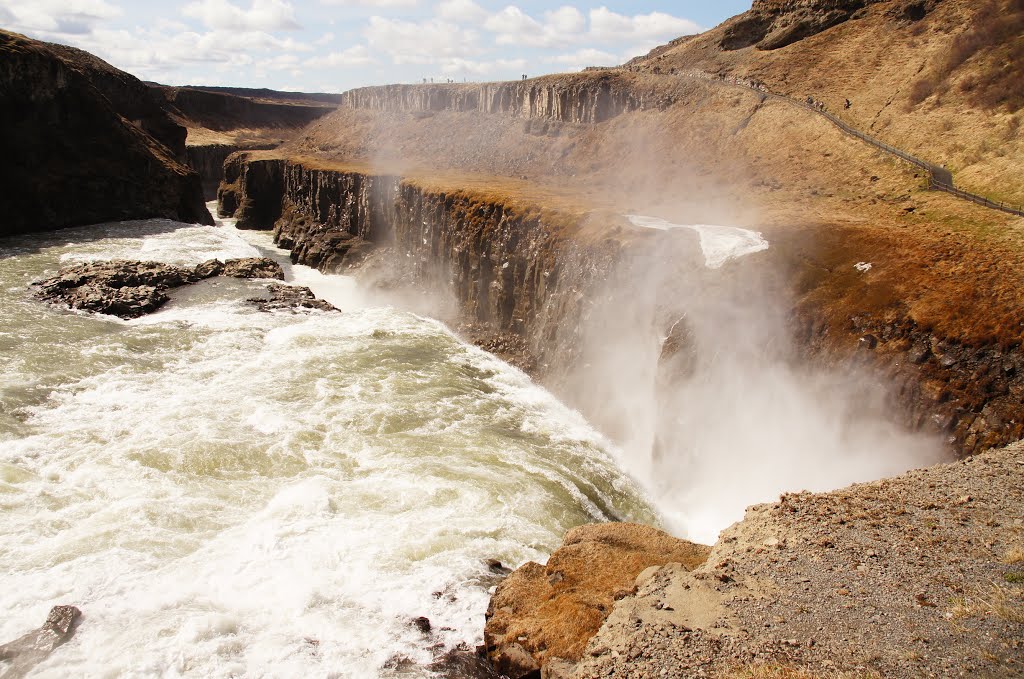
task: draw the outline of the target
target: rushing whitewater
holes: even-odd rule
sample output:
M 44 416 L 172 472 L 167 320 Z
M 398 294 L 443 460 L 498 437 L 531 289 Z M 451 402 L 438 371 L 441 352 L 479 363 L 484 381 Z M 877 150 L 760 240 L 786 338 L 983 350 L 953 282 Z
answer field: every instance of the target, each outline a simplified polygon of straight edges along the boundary
M 77 634 L 34 671 L 34 676 L 239 676 L 358 677 L 391 676 L 390 666 L 403 665 L 402 676 L 429 676 L 425 666 L 440 649 L 478 643 L 492 580 L 483 560 L 494 557 L 513 567 L 529 559 L 544 560 L 571 526 L 611 517 L 656 520 L 632 482 L 615 466 L 607 443 L 582 418 L 510 366 L 459 340 L 438 322 L 360 300 L 350 280 L 286 266 L 290 279 L 312 287 L 343 312 L 260 313 L 246 302 L 264 283 L 215 278 L 178 291 L 164 310 L 132 322 L 47 307 L 31 297 L 29 283 L 72 261 L 119 258 L 194 264 L 212 257 L 277 256 L 265 235 L 155 220 L 72 230 L 0 243 L 0 349 L 3 359 L 0 388 L 0 566 L 5 584 L 0 590 L 0 641 L 12 640 L 40 624 L 54 604 L 77 604 L 84 613 Z M 429 616 L 435 630 L 429 639 L 409 622 L 416 616 Z

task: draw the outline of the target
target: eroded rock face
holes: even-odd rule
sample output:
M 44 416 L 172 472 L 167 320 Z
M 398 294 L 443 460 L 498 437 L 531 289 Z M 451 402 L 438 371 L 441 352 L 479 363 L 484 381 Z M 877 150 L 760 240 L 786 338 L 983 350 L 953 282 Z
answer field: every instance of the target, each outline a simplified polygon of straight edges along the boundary
M 82 613 L 76 606 L 60 605 L 52 608 L 44 624 L 39 628 L 9 643 L 0 646 L 0 661 L 5 661 L 9 663 L 3 676 L 7 679 L 17 679 L 24 676 L 73 635 L 76 622 Z
M 484 638 L 487 655 L 499 673 L 515 679 L 567 671 L 581 657 L 588 641 L 599 629 L 616 601 L 632 593 L 637 575 L 651 566 L 679 563 L 688 570 L 704 563 L 711 548 L 674 538 L 659 530 L 638 524 L 609 523 L 583 526 L 568 532 L 562 546 L 552 554 L 546 566 L 530 562 L 520 567 L 498 586 L 488 610 Z
M 784 47 L 851 19 L 855 19 L 866 6 L 883 0 L 757 0 L 749 11 L 733 19 L 727 24 L 720 46 L 726 50 L 740 49 L 754 45 L 760 50 L 772 50 Z M 915 14 L 916 9 L 910 9 L 911 14 Z
M 585 74 L 572 78 L 552 76 L 528 80 L 477 84 L 449 84 L 393 85 L 359 88 L 343 94 L 343 105 L 370 110 L 419 113 L 443 111 L 474 111 L 482 113 L 498 113 L 526 119 L 546 119 L 560 122 L 590 124 L 603 122 L 626 112 L 665 108 L 675 102 L 670 95 L 637 88 L 628 74 L 599 72 Z
M 116 316 L 127 319 L 135 318 L 157 310 L 169 300 L 168 290 L 218 275 L 242 278 L 265 278 L 284 279 L 284 274 L 280 265 L 269 258 L 244 258 L 229 260 L 225 263 L 215 260 L 204 262 L 193 269 L 189 269 L 161 263 L 118 260 L 78 264 L 61 270 L 56 276 L 33 283 L 40 298 L 48 302 L 65 304 L 71 308 Z
M 0 89 L 3 93 L 3 104 L 0 108 L 0 127 L 4 132 L 5 161 L 0 167 L 0 185 L 4 186 L 0 202 L 0 236 L 43 231 L 93 223 L 159 217 L 186 222 L 213 223 L 203 199 L 199 176 L 183 164 L 185 130 L 170 120 L 149 88 L 137 79 L 80 50 L 36 41 L 0 30 Z

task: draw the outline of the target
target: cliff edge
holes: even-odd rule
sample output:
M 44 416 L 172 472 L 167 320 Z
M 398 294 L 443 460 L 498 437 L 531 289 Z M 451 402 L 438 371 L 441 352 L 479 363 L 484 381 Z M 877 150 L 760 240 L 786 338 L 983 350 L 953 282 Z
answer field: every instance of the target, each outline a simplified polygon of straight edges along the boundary
M 78 49 L 31 40 L 17 34 L 0 31 L 0 89 L 3 93 L 0 121 L 6 157 L 0 167 L 0 185 L 4 186 L 0 236 L 56 229 L 93 223 L 157 217 L 208 224 L 214 223 L 204 203 L 198 175 L 184 164 L 186 131 L 169 118 L 150 89 L 137 79 Z

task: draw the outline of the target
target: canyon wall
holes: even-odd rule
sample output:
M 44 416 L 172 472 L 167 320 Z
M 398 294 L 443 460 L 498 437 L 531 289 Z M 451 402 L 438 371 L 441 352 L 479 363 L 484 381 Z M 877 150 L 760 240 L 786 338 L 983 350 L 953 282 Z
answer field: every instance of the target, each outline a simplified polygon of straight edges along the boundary
M 443 111 L 498 113 L 524 118 L 544 118 L 573 123 L 600 123 L 627 112 L 666 108 L 676 101 L 671 93 L 659 87 L 639 87 L 629 73 L 591 72 L 570 77 L 550 76 L 527 80 L 494 83 L 402 85 L 393 85 L 359 88 L 343 94 L 342 104 L 350 107 L 380 111 L 423 113 Z
M 162 217 L 188 222 L 213 223 L 203 201 L 199 176 L 184 165 L 185 130 L 169 119 L 148 87 L 137 79 L 80 50 L 31 40 L 19 35 L 0 31 L 0 88 L 4 93 L 4 102 L 0 109 L 0 128 L 4 129 L 6 161 L 0 171 L 0 182 L 4 187 L 0 236 L 109 221 Z
M 415 181 L 354 168 L 328 167 L 309 161 L 242 153 L 228 159 L 219 197 L 222 215 L 237 217 L 240 228 L 275 229 L 276 243 L 292 251 L 292 260 L 332 273 L 359 262 L 374 248 L 378 253 L 376 264 L 391 267 L 390 280 L 451 292 L 467 322 L 476 326 L 479 344 L 517 362 L 556 388 L 579 359 L 587 323 L 599 304 L 630 305 L 628 298 L 610 302 L 606 287 L 621 274 L 619 265 L 648 246 L 664 247 L 656 232 L 613 229 L 613 214 L 597 218 L 519 205 L 480 191 L 427 188 Z M 886 324 L 861 315 L 836 328 L 825 320 L 825 310 L 804 309 L 791 315 L 789 328 L 803 359 L 813 363 L 856 364 L 886 378 L 878 386 L 892 389 L 892 416 L 911 429 L 943 434 L 949 446 L 963 456 L 1019 439 L 1024 433 L 1019 404 L 1024 400 L 1024 359 L 1018 347 L 975 346 L 951 341 L 908 322 Z M 682 266 L 683 255 L 671 256 Z
M 540 376 L 558 373 L 571 363 L 578 347 L 579 320 L 591 302 L 586 291 L 612 271 L 624 244 L 615 240 L 586 238 L 583 217 L 546 210 L 527 210 L 470 193 L 429 190 L 395 176 L 369 174 L 353 170 L 321 169 L 282 159 L 247 159 L 245 153 L 231 157 L 225 166 L 225 182 L 220 189 L 221 213 L 237 217 L 240 228 L 275 228 L 275 242 L 292 251 L 292 260 L 328 272 L 338 271 L 373 247 L 384 250 L 390 278 L 454 294 L 465 320 L 482 328 L 481 346 L 511 341 L 520 356 Z

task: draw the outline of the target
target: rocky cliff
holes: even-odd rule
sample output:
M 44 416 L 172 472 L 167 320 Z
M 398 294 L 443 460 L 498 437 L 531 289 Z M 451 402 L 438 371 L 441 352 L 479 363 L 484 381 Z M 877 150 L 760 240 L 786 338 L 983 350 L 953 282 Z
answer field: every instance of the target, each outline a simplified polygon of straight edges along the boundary
M 520 81 L 474 84 L 391 85 L 356 89 L 343 94 L 342 105 L 354 108 L 380 111 L 425 113 L 442 111 L 496 113 L 522 118 L 545 118 L 561 122 L 594 124 L 602 122 L 627 112 L 663 108 L 672 104 L 674 97 L 656 88 L 638 87 L 633 77 L 625 73 L 594 72 L 572 77 L 550 76 Z
M 189 131 L 185 156 L 188 165 L 199 173 L 202 181 L 204 196 L 208 201 L 214 199 L 223 174 L 223 164 L 228 155 L 239 150 L 263 150 L 277 147 L 311 122 L 333 111 L 340 99 L 340 95 L 310 93 L 282 92 L 264 89 L 178 87 L 150 84 L 170 116 Z
M 335 106 L 333 102 L 311 99 L 295 101 L 269 98 L 273 93 L 267 90 L 261 98 L 243 96 L 225 91 L 210 91 L 196 88 L 152 85 L 155 91 L 164 98 L 167 110 L 178 118 L 184 124 L 218 131 L 240 129 L 298 129 L 332 111 Z
M 334 273 L 376 248 L 384 254 L 379 264 L 390 280 L 414 284 L 455 296 L 464 320 L 481 326 L 480 342 L 500 342 L 502 336 L 512 336 L 515 347 L 525 349 L 510 358 L 535 367 L 540 375 L 567 365 L 578 350 L 579 319 L 589 303 L 585 291 L 609 272 L 621 251 L 622 242 L 594 238 L 587 230 L 587 215 L 521 204 L 468 190 L 432 188 L 394 175 L 376 174 L 364 167 L 330 167 L 311 161 L 288 160 L 257 153 L 241 153 L 229 158 L 219 196 L 221 214 L 236 217 L 240 228 L 274 229 L 276 243 L 292 251 L 292 260 Z
M 673 242 L 629 227 L 617 213 L 545 206 L 486 189 L 460 188 L 460 181 L 434 184 L 356 164 L 331 164 L 313 159 L 286 159 L 274 152 L 237 154 L 225 164 L 226 175 L 219 194 L 221 214 L 236 217 L 241 228 L 275 229 L 276 243 L 291 250 L 293 260 L 329 272 L 340 271 L 378 249 L 377 265 L 392 269 L 387 275 L 393 281 L 425 286 L 451 294 L 482 346 L 498 350 L 564 393 L 558 381 L 574 368 L 583 348 L 584 321 L 604 306 L 631 303 L 606 290 L 625 262 L 650 257 L 651 247 L 677 263 L 672 271 L 694 271 L 687 252 L 668 254 Z M 891 382 L 892 416 L 911 429 L 940 433 L 957 453 L 967 454 L 1016 440 L 1024 433 L 1020 404 L 1024 398 L 1024 367 L 1019 345 L 962 342 L 910 321 L 866 314 L 834 319 L 837 300 L 819 298 L 835 292 L 819 283 L 789 318 L 790 330 L 802 359 L 813 364 L 857 362 Z M 795 278 L 775 283 L 782 287 L 807 286 L 807 276 L 821 277 L 821 259 L 807 261 L 808 253 L 780 239 L 768 253 L 774 267 Z M 658 281 L 657 298 L 670 299 L 697 282 L 671 274 Z M 618 287 L 627 292 L 634 289 L 628 275 Z M 674 318 L 661 317 L 666 335 Z
M 4 187 L 2 235 L 47 230 L 98 222 L 155 217 L 164 217 L 187 222 L 213 223 L 204 203 L 198 175 L 183 165 L 185 130 L 169 119 L 147 85 L 80 50 L 38 42 L 13 33 L 0 32 L 0 86 L 6 94 L 0 108 L 0 121 L 7 158 L 0 171 L 0 182 Z

